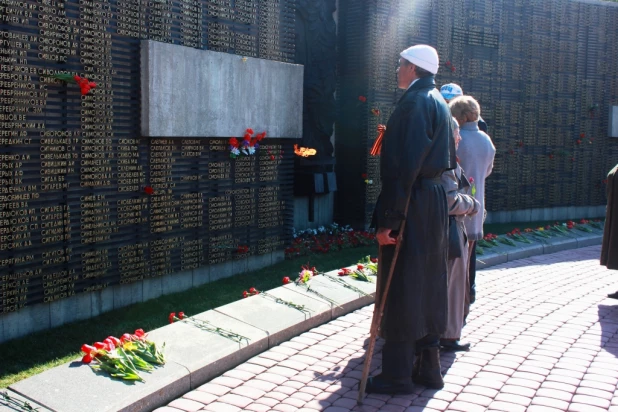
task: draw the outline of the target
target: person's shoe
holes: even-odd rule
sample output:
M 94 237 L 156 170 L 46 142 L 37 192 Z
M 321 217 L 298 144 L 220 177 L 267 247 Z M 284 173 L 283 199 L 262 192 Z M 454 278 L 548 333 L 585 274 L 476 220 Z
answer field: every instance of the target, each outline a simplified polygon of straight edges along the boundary
M 367 382 L 366 393 L 391 394 L 411 394 L 413 389 L 412 381 L 408 380 L 396 380 L 384 377 L 381 373 L 374 377 L 370 377 Z
M 615 299 L 618 299 L 618 291 L 607 295 L 609 298 Z
M 439 347 L 430 347 L 422 350 L 419 361 L 419 371 L 417 376 L 413 376 L 413 382 L 416 384 L 422 385 L 428 388 L 435 389 L 441 389 L 445 386 L 441 372 L 439 353 Z
M 445 351 L 453 352 L 464 351 L 469 351 L 471 346 L 470 343 L 462 343 L 458 340 L 441 339 L 440 342 L 441 348 Z

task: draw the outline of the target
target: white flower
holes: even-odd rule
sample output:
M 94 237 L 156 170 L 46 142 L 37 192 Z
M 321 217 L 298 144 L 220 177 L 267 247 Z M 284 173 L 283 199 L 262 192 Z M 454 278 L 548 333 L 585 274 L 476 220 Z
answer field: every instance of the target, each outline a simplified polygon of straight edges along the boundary
M 233 148 L 232 150 L 231 148 L 231 153 L 235 155 L 239 155 L 240 153 L 239 149 L 237 148 Z
M 255 153 L 255 148 L 253 146 L 249 146 L 248 149 L 249 154 L 252 155 Z
M 248 155 L 248 154 L 245 148 L 244 148 L 241 150 L 243 154 Z

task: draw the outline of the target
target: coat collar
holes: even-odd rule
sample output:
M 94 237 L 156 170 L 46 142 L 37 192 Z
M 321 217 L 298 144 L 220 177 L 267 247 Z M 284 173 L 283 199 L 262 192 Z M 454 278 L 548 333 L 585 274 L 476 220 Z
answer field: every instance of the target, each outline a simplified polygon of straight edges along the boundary
M 410 86 L 402 96 L 400 100 L 401 101 L 408 93 L 422 89 L 427 88 L 435 88 L 435 78 L 432 74 L 432 76 L 428 76 L 423 78 L 418 79 L 412 86 Z
M 479 131 L 478 122 L 474 121 L 476 122 L 468 122 L 461 126 L 461 129 L 464 130 Z

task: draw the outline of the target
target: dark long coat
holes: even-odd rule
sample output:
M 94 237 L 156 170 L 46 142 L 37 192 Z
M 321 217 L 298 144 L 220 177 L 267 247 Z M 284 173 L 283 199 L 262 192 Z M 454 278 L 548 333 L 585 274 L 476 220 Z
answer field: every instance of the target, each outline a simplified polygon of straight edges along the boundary
M 618 175 L 618 164 L 609 173 L 607 179 L 607 186 L 606 190 L 607 196 L 607 200 L 606 219 L 604 229 L 601 256 L 600 261 L 601 265 L 605 265 L 609 269 L 618 269 Z
M 447 315 L 447 279 L 448 207 L 445 192 L 440 182 L 442 172 L 456 167 L 455 147 L 452 132 L 452 119 L 449 108 L 435 87 L 435 80 L 432 76 L 420 79 L 413 84 L 401 98 L 388 121 L 382 147 L 380 168 L 382 184 L 382 190 L 377 202 L 374 217 L 376 227 L 399 230 L 403 217 L 408 192 L 412 190 L 411 199 L 406 218 L 403 241 L 387 299 L 385 312 L 379 333 L 383 338 L 396 341 L 420 339 L 428 334 L 440 334 L 445 330 Z M 382 290 L 384 279 L 393 260 L 394 246 L 380 247 L 381 276 L 378 280 L 378 293 Z

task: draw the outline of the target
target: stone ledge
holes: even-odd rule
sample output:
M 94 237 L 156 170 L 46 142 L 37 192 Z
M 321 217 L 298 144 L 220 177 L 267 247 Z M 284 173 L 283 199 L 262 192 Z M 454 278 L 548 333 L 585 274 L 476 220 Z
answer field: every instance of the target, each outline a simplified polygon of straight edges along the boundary
M 151 332 L 150 337 L 159 343 L 166 342 L 167 365 L 146 376 L 147 383 L 133 385 L 98 376 L 87 366 L 77 362 L 62 365 L 10 386 L 10 390 L 51 410 L 65 412 L 92 410 L 104 412 L 119 411 L 148 411 L 164 405 L 260 353 L 318 325 L 372 303 L 375 296 L 375 284 L 356 281 L 348 277 L 340 278 L 369 294 L 365 297 L 321 276 L 312 280 L 312 288 L 338 303 L 333 305 L 301 287 L 291 284 L 268 291 L 273 296 L 306 306 L 307 314 L 264 297 L 256 296 L 234 302 L 216 309 L 199 314 L 195 317 L 250 338 L 250 342 L 241 344 L 202 330 L 183 322 L 165 326 Z M 571 233 L 571 238 L 553 237 L 544 242 L 535 241 L 531 244 L 519 244 L 515 247 L 500 244 L 495 253 L 489 253 L 479 256 L 478 269 L 484 268 L 520 258 L 600 243 L 602 239 L 602 231 L 596 233 Z M 323 276 L 337 277 L 337 271 L 330 271 Z
M 6 389 L 1 389 L 0 392 L 6 392 L 9 397 L 17 402 L 28 402 L 32 408 L 33 408 L 38 412 L 53 412 L 48 409 L 43 407 L 30 399 L 24 397 L 10 390 Z M 0 412 L 11 412 L 22 411 L 26 410 L 17 405 L 13 405 L 7 401 L 0 397 Z

